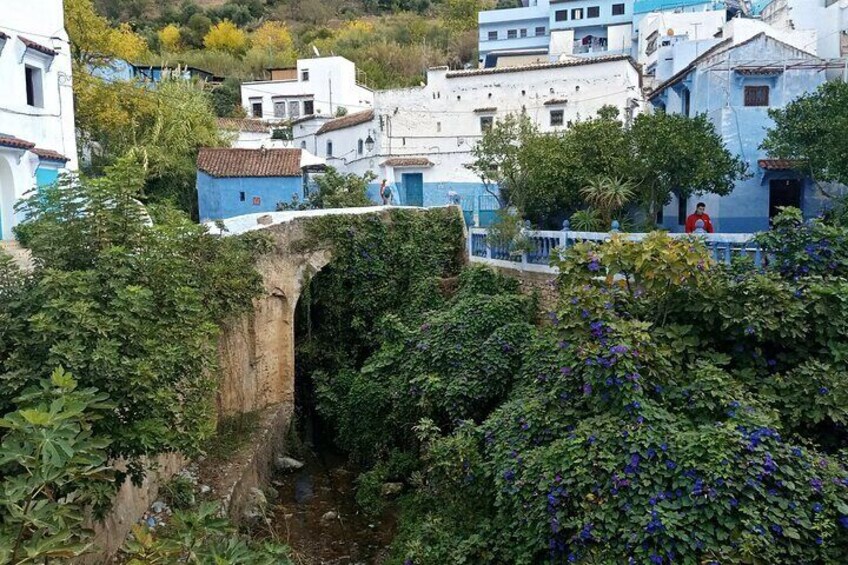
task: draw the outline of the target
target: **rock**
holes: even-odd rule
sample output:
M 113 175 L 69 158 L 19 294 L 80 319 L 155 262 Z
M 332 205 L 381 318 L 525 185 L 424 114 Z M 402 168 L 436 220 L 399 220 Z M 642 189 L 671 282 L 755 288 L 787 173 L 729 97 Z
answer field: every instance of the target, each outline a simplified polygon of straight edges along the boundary
M 148 527 L 150 528 L 154 528 L 156 525 L 156 519 L 152 516 L 148 518 L 146 522 Z
M 257 223 L 261 225 L 270 225 L 273 221 L 272 215 L 266 214 L 257 218 Z
M 276 465 L 278 470 L 285 471 L 292 471 L 300 469 L 304 466 L 304 463 L 293 458 L 284 456 L 281 456 L 276 458 Z
M 325 522 L 335 520 L 339 518 L 338 513 L 337 513 L 333 511 L 328 511 L 322 516 L 321 520 Z
M 404 486 L 403 483 L 397 482 L 387 482 L 382 485 L 381 489 L 381 493 L 383 497 L 389 497 L 394 496 L 398 494 L 402 491 Z
M 211 491 L 211 487 L 207 485 L 199 485 L 199 490 L 200 494 L 205 494 L 210 492 Z
M 161 501 L 155 501 L 151 506 L 151 510 L 155 513 L 159 514 L 167 510 L 168 508 L 167 504 Z

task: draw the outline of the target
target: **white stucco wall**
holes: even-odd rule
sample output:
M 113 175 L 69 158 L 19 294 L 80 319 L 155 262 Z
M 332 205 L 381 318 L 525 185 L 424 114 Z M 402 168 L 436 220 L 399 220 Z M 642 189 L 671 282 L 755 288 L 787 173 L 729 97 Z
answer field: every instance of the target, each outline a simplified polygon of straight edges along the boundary
M 67 33 L 64 29 L 63 0 L 28 0 L 24 2 L 4 0 L 0 2 L 0 30 L 8 37 L 0 53 L 0 135 L 11 136 L 34 144 L 39 149 L 54 151 L 70 159 L 64 167 L 73 170 L 77 169 L 77 148 L 75 136 L 71 60 Z M 11 208 L 18 199 L 35 185 L 35 175 L 40 161 L 33 152 L 18 148 L 0 147 L 0 219 L 3 239 L 11 239 L 12 215 Z M 39 107 L 27 105 L 26 66 L 37 68 L 41 77 L 40 102 Z M 56 51 L 57 55 L 51 57 L 25 46 L 20 37 Z M 41 162 L 43 168 L 62 168 L 61 161 Z
M 603 105 L 614 105 L 625 117 L 628 101 L 641 101 L 638 72 L 626 59 L 601 61 L 575 66 L 541 65 L 491 71 L 449 71 L 445 68 L 430 69 L 425 86 L 375 92 L 373 121 L 319 135 L 299 138 L 307 143 L 307 147 L 337 169 L 361 174 L 370 171 L 394 185 L 403 173 L 421 172 L 428 187 L 444 184 L 446 193 L 452 184 L 481 182 L 476 174 L 465 167 L 471 160 L 470 151 L 482 136 L 481 117 L 502 118 L 508 114 L 525 111 L 542 131 L 552 132 L 565 129 L 570 121 L 593 117 Z M 415 157 L 427 159 L 434 165 L 420 168 L 393 168 L 382 164 L 394 157 Z M 376 141 L 373 151 L 358 152 L 358 142 L 370 136 Z M 564 126 L 551 126 L 551 110 L 562 110 Z M 332 141 L 334 155 L 327 157 L 327 141 Z M 551 101 L 560 101 L 557 105 L 544 104 Z
M 763 21 L 773 26 L 780 31 L 814 31 L 815 35 L 806 46 L 797 46 L 824 58 L 838 58 L 842 56 L 840 49 L 840 43 L 848 28 L 848 0 L 838 0 L 827 7 L 827 0 L 776 0 L 763 9 L 761 16 Z
M 342 57 L 335 56 L 309 59 L 300 59 L 297 63 L 297 78 L 292 80 L 256 81 L 243 83 L 241 89 L 242 103 L 248 115 L 252 115 L 252 100 L 262 100 L 262 119 L 292 118 L 288 111 L 282 116 L 275 116 L 274 107 L 275 97 L 300 103 L 298 117 L 305 116 L 303 101 L 312 100 L 314 107 L 314 115 L 334 116 L 339 106 L 344 107 L 351 113 L 372 107 L 373 101 L 373 91 L 357 83 L 356 70 L 354 63 Z M 304 70 L 308 70 L 308 81 L 303 80 Z
M 681 41 L 697 41 L 711 38 L 721 29 L 725 22 L 727 16 L 723 10 L 673 13 L 667 12 L 653 12 L 646 15 L 639 21 L 637 51 L 637 59 L 640 64 L 648 68 L 657 63 L 658 56 L 664 42 L 671 44 Z M 656 32 L 656 49 L 648 55 L 648 39 Z

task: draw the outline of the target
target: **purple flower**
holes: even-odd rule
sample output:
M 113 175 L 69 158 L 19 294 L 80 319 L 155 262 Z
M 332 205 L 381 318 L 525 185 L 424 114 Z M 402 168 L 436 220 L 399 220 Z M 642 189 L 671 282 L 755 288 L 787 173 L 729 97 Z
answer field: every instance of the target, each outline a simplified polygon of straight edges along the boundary
M 812 488 L 815 492 L 821 492 L 822 488 L 822 482 L 819 478 L 815 478 L 810 481 L 810 484 Z
M 840 525 L 844 528 L 848 529 L 848 516 L 842 515 L 844 516 L 840 516 L 838 520 Z
M 610 352 L 617 355 L 621 355 L 626 354 L 629 350 L 627 346 L 623 345 L 616 345 L 610 348 Z
M 671 470 L 675 469 L 677 465 L 676 464 L 675 462 L 671 460 L 667 460 L 665 463 L 667 469 Z
M 595 259 L 593 259 L 588 265 L 588 269 L 593 272 L 599 271 L 600 269 L 600 263 Z
M 823 509 L 823 508 L 822 504 L 817 502 L 813 504 L 812 509 L 814 513 L 820 513 Z
M 592 385 L 589 383 L 584 383 L 583 388 L 583 394 L 587 396 L 591 395 L 592 393 Z
M 585 524 L 579 535 L 580 540 L 585 542 L 586 541 L 592 541 L 592 534 L 591 532 L 593 528 L 593 524 Z
M 828 394 L 829 390 L 827 387 L 825 387 L 823 386 L 819 388 L 819 393 L 820 395 L 824 395 Z
M 515 474 L 513 470 L 509 469 L 505 471 L 504 470 L 503 477 L 506 481 L 510 481 L 514 480 L 515 476 Z
M 753 335 L 755 332 L 755 328 L 754 330 L 753 326 L 747 326 L 744 331 L 745 335 Z

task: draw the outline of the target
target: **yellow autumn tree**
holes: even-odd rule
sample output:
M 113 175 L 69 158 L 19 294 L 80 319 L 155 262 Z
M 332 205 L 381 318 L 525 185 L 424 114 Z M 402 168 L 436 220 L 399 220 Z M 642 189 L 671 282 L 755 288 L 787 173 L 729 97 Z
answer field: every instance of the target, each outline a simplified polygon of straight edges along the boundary
M 131 61 L 137 60 L 147 52 L 148 48 L 146 41 L 132 30 L 128 24 L 121 24 L 117 27 L 110 24 L 108 20 L 97 13 L 91 0 L 65 0 L 65 23 L 71 42 L 71 51 L 74 62 L 81 68 L 92 66 L 105 66 L 115 59 L 121 59 Z
M 162 49 L 169 52 L 175 52 L 181 50 L 181 33 L 179 28 L 173 24 L 169 24 L 162 29 L 157 33 Z
M 258 28 L 251 36 L 251 41 L 254 48 L 266 50 L 283 51 L 285 52 L 293 49 L 293 40 L 288 28 L 283 22 L 275 21 L 267 21 Z
M 204 45 L 207 49 L 223 51 L 234 53 L 239 53 L 244 51 L 247 45 L 247 37 L 245 33 L 229 20 L 225 19 L 211 28 L 204 38 Z

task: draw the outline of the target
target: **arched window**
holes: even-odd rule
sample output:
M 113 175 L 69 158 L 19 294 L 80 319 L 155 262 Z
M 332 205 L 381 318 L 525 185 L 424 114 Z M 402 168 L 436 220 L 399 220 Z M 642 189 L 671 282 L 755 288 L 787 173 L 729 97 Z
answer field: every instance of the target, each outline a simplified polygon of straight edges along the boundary
M 364 151 L 364 141 L 360 138 L 357 143 L 357 154 L 362 155 Z

